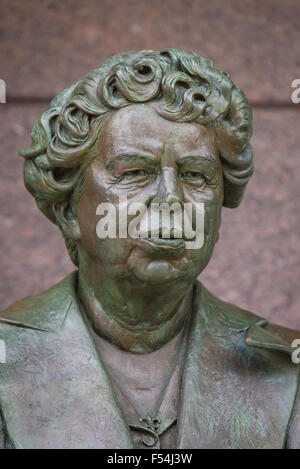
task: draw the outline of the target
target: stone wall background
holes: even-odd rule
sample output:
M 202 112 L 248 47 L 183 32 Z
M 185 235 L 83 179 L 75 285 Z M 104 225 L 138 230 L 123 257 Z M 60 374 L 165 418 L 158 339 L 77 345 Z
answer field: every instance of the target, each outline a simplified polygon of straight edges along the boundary
M 67 0 L 63 2 L 48 0 L 0 0 L 0 77 L 7 82 L 7 103 L 0 106 L 0 310 L 22 297 L 40 292 L 64 277 L 73 267 L 68 258 L 60 233 L 37 209 L 33 200 L 22 184 L 22 160 L 16 153 L 30 143 L 29 130 L 52 97 L 78 79 L 110 55 L 129 49 L 156 49 L 174 47 L 190 50 L 213 59 L 218 69 L 224 69 L 245 92 L 253 106 L 255 129 L 253 139 L 255 170 L 240 208 L 234 210 L 224 209 L 221 235 L 211 262 L 201 277 L 207 287 L 222 298 L 286 326 L 300 328 L 299 258 L 300 234 L 300 164 L 299 160 L 300 138 L 300 104 L 291 104 L 291 81 L 300 77 L 300 2 L 296 0 L 250 0 L 246 1 L 200 0 Z

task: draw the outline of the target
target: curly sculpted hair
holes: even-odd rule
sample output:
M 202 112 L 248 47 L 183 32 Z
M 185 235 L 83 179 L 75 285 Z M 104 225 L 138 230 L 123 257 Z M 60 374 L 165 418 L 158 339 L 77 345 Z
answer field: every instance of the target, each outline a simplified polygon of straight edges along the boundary
M 36 200 L 38 206 L 45 215 L 62 229 L 63 219 L 75 213 L 74 206 L 78 201 L 79 188 L 82 184 L 85 172 L 94 155 L 92 150 L 101 132 L 101 124 L 107 115 L 123 107 L 136 103 L 156 102 L 155 110 L 163 117 L 172 121 L 197 123 L 214 128 L 218 149 L 222 163 L 224 184 L 224 206 L 233 208 L 239 205 L 247 183 L 253 171 L 252 150 L 249 142 L 252 132 L 252 116 L 250 106 L 242 91 L 233 84 L 227 73 L 213 69 L 213 62 L 195 54 L 176 49 L 167 49 L 160 51 L 133 51 L 117 55 L 104 62 L 79 81 L 53 99 L 47 109 L 40 117 L 34 125 L 31 132 L 32 144 L 30 148 L 19 152 L 25 158 L 24 171 L 25 185 Z M 77 243 L 64 232 L 65 241 L 72 261 L 78 266 L 78 256 Z

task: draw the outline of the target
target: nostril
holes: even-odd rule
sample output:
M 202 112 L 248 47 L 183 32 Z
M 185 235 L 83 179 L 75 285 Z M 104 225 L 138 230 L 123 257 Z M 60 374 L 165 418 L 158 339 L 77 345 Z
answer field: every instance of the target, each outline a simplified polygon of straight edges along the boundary
M 171 205 L 176 202 L 176 198 L 172 195 L 168 195 L 165 200 L 166 203 L 170 205 Z
M 181 198 L 179 193 L 175 192 L 172 193 L 168 194 L 167 193 L 166 199 L 165 201 L 170 205 L 174 203 L 179 203 L 181 202 Z

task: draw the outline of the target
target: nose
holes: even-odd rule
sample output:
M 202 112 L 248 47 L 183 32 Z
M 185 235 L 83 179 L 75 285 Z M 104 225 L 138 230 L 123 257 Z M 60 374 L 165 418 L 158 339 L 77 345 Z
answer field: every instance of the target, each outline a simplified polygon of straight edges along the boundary
M 177 176 L 175 168 L 166 167 L 162 169 L 157 193 L 152 202 L 159 202 L 157 203 L 165 202 L 170 205 L 174 203 L 182 203 L 183 197 L 181 188 L 180 183 Z

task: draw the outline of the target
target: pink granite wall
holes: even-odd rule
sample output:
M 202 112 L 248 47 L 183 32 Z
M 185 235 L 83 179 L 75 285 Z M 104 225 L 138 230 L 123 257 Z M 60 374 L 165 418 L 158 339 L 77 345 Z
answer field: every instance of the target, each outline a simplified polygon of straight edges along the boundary
M 299 210 L 300 198 L 300 104 L 291 104 L 291 80 L 300 77 L 300 29 L 298 24 L 300 16 L 300 3 L 296 0 L 274 1 L 170 0 L 65 0 L 61 2 L 49 0 L 2 0 L 0 6 L 0 78 L 5 79 L 7 86 L 7 104 L 0 104 L 0 310 L 21 297 L 36 293 L 56 282 L 73 269 L 65 251 L 64 244 L 58 231 L 37 209 L 32 198 L 25 190 L 22 179 L 22 160 L 17 155 L 17 150 L 29 144 L 29 133 L 31 126 L 51 98 L 110 55 L 129 49 L 156 49 L 171 46 L 190 50 L 213 59 L 217 68 L 226 70 L 244 91 L 253 105 L 255 129 L 253 140 L 255 163 L 255 172 L 240 208 L 234 210 L 224 209 L 222 232 L 212 260 L 202 277 L 205 284 L 216 294 L 227 300 L 284 325 L 300 328 L 299 260 L 300 232 Z

